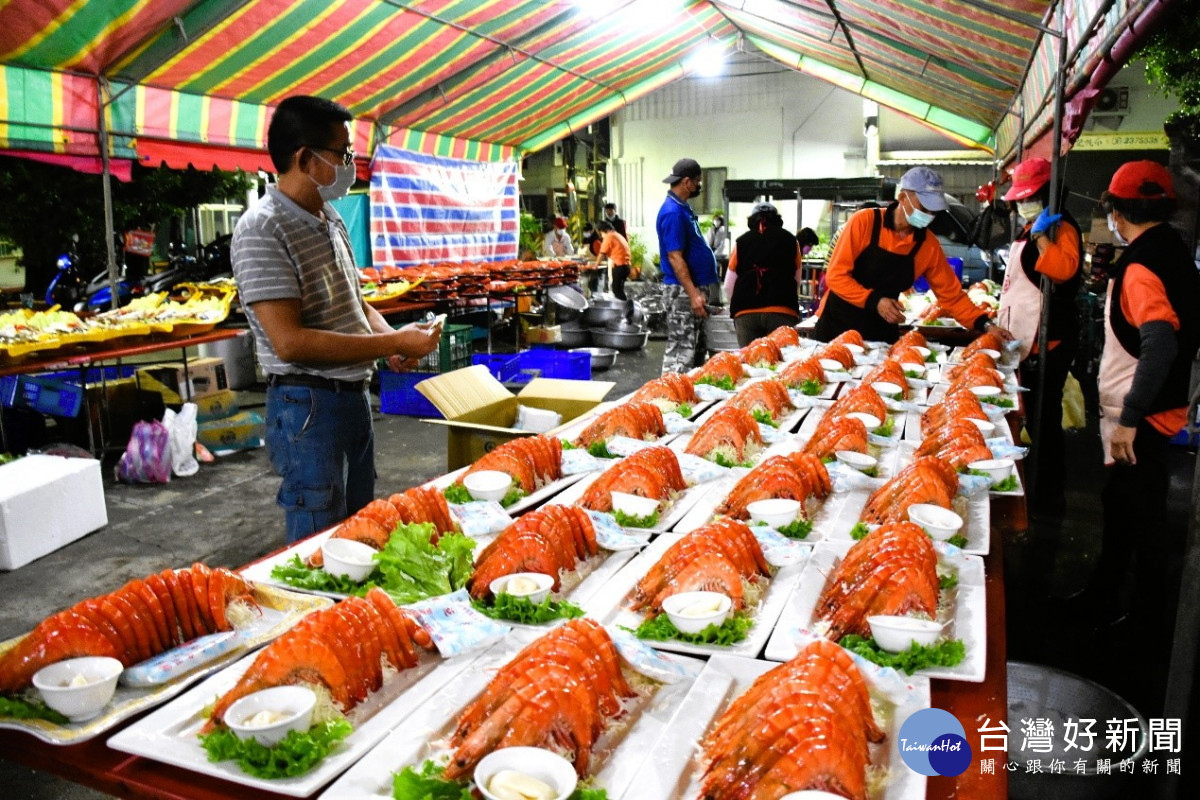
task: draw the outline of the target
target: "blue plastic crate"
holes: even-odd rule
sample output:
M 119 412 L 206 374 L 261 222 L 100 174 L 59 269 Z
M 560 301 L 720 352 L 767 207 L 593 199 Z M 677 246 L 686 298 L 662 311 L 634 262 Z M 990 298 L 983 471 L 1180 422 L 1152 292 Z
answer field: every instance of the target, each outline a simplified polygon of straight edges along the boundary
M 578 380 L 591 380 L 591 359 L 588 353 L 574 353 L 546 348 L 535 348 L 519 353 L 519 374 L 515 382 L 526 382 L 536 377 Z
M 445 417 L 430 401 L 415 388 L 416 384 L 437 374 L 424 372 L 406 372 L 398 373 L 385 370 L 378 372 L 380 381 L 381 412 L 390 415 L 401 415 L 436 418 Z
M 23 408 L 50 415 L 66 417 L 77 417 L 82 405 L 84 390 L 80 385 L 44 376 L 14 375 L 0 378 L 0 397 L 5 407 Z
M 494 377 L 501 382 L 510 382 L 514 380 L 519 372 L 520 368 L 519 356 L 514 354 L 474 354 L 472 358 L 473 364 L 477 365 L 481 364 L 485 365 Z

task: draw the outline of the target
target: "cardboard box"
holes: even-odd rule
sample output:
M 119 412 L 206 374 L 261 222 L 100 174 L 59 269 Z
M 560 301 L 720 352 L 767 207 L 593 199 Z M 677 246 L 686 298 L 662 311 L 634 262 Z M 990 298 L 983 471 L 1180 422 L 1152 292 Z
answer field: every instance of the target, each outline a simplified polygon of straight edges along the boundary
M 262 446 L 265 433 L 265 423 L 260 415 L 252 411 L 245 411 L 232 416 L 198 424 L 197 441 L 216 453 L 258 448 Z
M 436 376 L 417 384 L 416 389 L 446 416 L 445 420 L 422 420 L 429 423 L 445 425 L 448 429 L 447 448 L 447 466 L 450 471 L 470 464 L 499 444 L 534 433 L 514 428 L 519 405 L 561 413 L 564 424 L 589 411 L 601 402 L 615 384 L 611 382 L 535 378 L 517 395 L 512 394 L 490 373 L 484 364 L 471 367 Z
M 65 458 L 47 455 L 30 455 L 0 467 L 0 570 L 13 570 L 105 526 L 107 521 L 100 462 L 92 459 Z
M 237 393 L 229 389 L 198 397 L 192 401 L 197 405 L 197 422 L 203 422 L 230 417 L 239 411 Z
M 166 389 L 155 387 L 164 397 L 164 402 L 170 405 L 227 390 L 229 386 L 224 362 L 221 358 L 210 357 L 190 360 L 187 364 L 186 379 L 183 362 L 171 362 L 148 365 L 138 369 L 138 376 L 147 380 L 148 388 L 155 382 Z
M 123 449 L 129 440 L 133 425 L 139 421 L 161 420 L 165 409 L 163 398 L 159 393 L 140 389 L 137 378 L 131 377 L 99 383 L 88 384 L 86 413 L 74 418 L 56 418 L 56 438 L 90 449 L 92 439 L 98 444 L 103 443 Z
M 523 334 L 525 342 L 531 344 L 553 344 L 561 341 L 561 327 L 557 325 L 553 326 L 536 326 L 526 329 Z

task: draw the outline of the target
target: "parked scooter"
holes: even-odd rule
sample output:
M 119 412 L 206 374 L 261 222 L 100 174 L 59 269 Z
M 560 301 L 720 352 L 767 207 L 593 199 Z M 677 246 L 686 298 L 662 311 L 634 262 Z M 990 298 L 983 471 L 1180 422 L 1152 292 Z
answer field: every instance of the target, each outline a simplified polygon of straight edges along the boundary
M 45 302 L 50 306 L 58 306 L 67 310 L 78 310 L 82 308 L 88 295 L 88 286 L 81 273 L 77 251 L 77 236 L 74 236 L 67 249 L 56 261 L 57 271 L 47 288 Z

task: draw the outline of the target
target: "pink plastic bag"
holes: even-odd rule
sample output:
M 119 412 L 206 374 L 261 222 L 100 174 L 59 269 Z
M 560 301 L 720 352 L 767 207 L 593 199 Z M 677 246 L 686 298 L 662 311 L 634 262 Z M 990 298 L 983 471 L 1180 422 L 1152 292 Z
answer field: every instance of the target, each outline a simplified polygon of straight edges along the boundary
M 144 422 L 140 421 L 134 424 L 129 443 L 117 467 L 117 480 L 130 483 L 167 483 L 171 478 L 170 432 L 160 421 Z

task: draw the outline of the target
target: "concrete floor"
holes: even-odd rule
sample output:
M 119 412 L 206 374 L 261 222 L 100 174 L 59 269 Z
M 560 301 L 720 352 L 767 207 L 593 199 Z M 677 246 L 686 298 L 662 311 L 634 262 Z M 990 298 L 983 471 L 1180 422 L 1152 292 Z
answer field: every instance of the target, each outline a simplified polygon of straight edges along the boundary
M 190 479 L 177 479 L 164 486 L 126 486 L 105 480 L 110 523 L 104 529 L 16 571 L 0 574 L 0 639 L 18 635 L 54 611 L 169 565 L 182 566 L 198 561 L 235 568 L 283 544 L 282 515 L 273 502 L 279 481 L 270 470 L 263 450 L 223 458 Z M 1145 716 L 1162 716 L 1160 695 L 1167 662 L 1165 641 L 1148 639 L 1145 631 L 1126 624 L 1107 638 L 1097 637 L 1082 621 L 1066 619 L 1058 610 L 1058 599 L 1083 586 L 1100 544 L 1099 492 L 1103 476 L 1094 419 L 1089 429 L 1069 436 L 1068 511 L 1062 520 L 1036 520 L 1028 533 L 1005 543 L 1009 658 L 1056 666 L 1098 681 L 1137 704 Z M 376 415 L 378 494 L 413 486 L 444 472 L 444 430 L 404 417 Z M 103 798 L 103 794 L 6 762 L 0 762 L 0 780 L 6 798 Z M 609 397 L 624 395 L 658 374 L 664 343 L 653 340 L 643 352 L 620 354 L 615 368 L 595 377 L 618 383 Z M 1172 501 L 1175 523 L 1182 526 L 1190 509 L 1193 456 L 1180 450 Z M 262 395 L 248 392 L 241 398 L 247 403 L 262 402 Z

